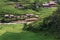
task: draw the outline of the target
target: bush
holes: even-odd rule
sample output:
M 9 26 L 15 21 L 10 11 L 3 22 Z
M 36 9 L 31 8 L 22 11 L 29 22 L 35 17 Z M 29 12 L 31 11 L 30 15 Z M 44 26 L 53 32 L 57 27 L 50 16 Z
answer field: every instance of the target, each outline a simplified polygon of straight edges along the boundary
M 11 19 L 7 18 L 4 18 L 0 21 L 3 23 L 7 23 L 11 22 Z

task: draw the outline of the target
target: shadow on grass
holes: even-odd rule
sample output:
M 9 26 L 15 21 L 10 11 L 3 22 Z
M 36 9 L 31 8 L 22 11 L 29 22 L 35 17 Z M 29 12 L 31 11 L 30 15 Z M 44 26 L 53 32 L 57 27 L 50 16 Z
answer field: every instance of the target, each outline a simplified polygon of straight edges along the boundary
M 4 34 L 1 36 L 0 35 L 0 40 L 55 40 L 53 36 L 47 34 L 40 32 L 42 33 L 36 33 L 25 31 L 24 32 L 18 33 L 8 33 L 8 32 Z

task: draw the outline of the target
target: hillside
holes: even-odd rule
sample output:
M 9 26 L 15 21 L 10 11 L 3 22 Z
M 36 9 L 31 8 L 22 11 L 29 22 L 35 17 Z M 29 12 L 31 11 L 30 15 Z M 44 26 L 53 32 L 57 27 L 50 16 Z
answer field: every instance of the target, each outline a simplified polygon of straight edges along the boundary
M 56 30 L 58 29 L 54 29 L 58 26 L 59 29 L 60 24 L 59 26 L 60 23 L 59 18 L 60 20 L 59 14 L 60 16 L 59 12 L 60 8 L 58 7 L 59 5 L 59 3 L 54 4 L 54 6 L 51 6 L 49 3 L 49 2 L 53 0 L 0 0 L 0 40 L 59 40 L 59 38 L 60 36 L 59 36 L 55 34 L 59 34 L 60 32 L 55 32 L 58 31 L 60 30 L 60 29 Z M 31 23 L 30 24 L 26 22 L 27 23 L 19 23 L 23 21 L 23 20 L 27 21 L 25 20 L 30 18 L 37 18 L 37 20 L 36 20 Z M 48 4 L 50 5 L 45 6 L 42 4 Z M 25 15 L 28 14 L 28 15 L 31 14 L 30 16 Z M 34 16 L 37 15 L 39 17 Z M 31 19 L 32 20 L 27 20 L 29 21 L 33 20 Z M 32 14 L 33 16 L 31 16 Z M 56 17 L 56 21 L 55 19 Z M 24 16 L 21 16 L 22 15 Z

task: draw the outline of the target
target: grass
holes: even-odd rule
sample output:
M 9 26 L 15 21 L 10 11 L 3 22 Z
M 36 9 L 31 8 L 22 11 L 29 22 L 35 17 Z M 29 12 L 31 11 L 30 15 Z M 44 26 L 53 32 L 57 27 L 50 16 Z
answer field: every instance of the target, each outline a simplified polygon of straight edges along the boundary
M 11 32 L 16 33 L 22 32 L 23 26 L 23 24 L 4 24 L 0 25 L 0 35 L 2 35 L 7 32 Z
M 4 28 L 1 29 L 0 30 L 0 40 L 55 40 L 55 37 L 49 34 L 41 32 L 37 33 L 26 31 L 21 31 L 22 27 L 22 25 L 17 26 L 19 25 L 17 24 L 15 25 L 0 25 L 0 26 Z M 2 32 L 2 36 L 1 34 Z M 6 27 L 4 27 L 4 26 L 5 26 Z
M 54 8 L 41 8 L 41 9 L 37 14 L 37 12 L 35 13 L 39 16 L 39 20 L 31 24 L 35 27 L 37 27 L 38 24 L 38 26 L 43 24 L 43 20 L 48 17 L 54 14 L 54 13 L 57 9 L 57 7 L 52 7 Z
M 49 35 L 45 35 L 47 36 L 42 35 L 42 33 L 38 34 L 38 33 L 26 32 L 23 32 L 19 33 L 15 34 L 17 33 L 5 33 L 2 37 L 1 35 L 0 40 L 55 40 L 53 36 L 52 37 Z

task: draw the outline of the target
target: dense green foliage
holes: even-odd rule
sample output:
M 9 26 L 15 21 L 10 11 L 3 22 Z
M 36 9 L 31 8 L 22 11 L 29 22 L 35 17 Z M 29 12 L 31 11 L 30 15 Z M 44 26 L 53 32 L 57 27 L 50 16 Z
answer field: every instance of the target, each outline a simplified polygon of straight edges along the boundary
M 43 8 L 42 11 L 40 11 L 41 13 L 38 14 L 40 17 L 38 21 L 34 22 L 35 23 L 29 24 L 30 26 L 29 27 L 31 27 L 30 29 L 32 29 L 33 28 L 33 31 L 35 28 L 36 30 L 40 30 L 41 26 L 43 28 L 42 26 L 45 19 L 45 18 L 49 17 L 54 14 L 53 12 L 55 12 L 57 8 L 55 8 L 53 9 L 53 8 L 48 8 L 47 10 L 46 8 Z M 43 13 L 41 14 L 41 13 Z M 47 20 L 47 19 L 46 19 Z

